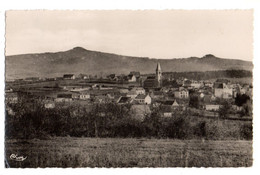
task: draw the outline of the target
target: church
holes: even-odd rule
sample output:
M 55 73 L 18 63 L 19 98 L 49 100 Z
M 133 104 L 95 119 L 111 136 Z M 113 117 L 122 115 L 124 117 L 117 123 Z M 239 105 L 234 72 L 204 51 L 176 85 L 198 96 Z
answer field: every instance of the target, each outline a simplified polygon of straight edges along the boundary
M 157 64 L 156 71 L 156 75 L 154 76 L 148 76 L 146 80 L 144 81 L 143 85 L 145 89 L 151 89 L 158 88 L 162 87 L 162 72 L 161 67 L 159 61 Z

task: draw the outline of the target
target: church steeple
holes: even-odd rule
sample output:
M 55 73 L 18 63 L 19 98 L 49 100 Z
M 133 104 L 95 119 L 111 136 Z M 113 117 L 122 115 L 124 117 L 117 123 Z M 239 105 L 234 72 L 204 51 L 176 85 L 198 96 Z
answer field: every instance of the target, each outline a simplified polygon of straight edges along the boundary
M 156 69 L 156 75 L 157 73 L 157 72 L 161 72 L 161 67 L 159 62 L 158 61 Z
M 161 86 L 162 76 L 162 72 L 161 67 L 159 62 L 157 63 L 156 72 L 156 79 L 158 82 L 158 86 L 160 87 Z

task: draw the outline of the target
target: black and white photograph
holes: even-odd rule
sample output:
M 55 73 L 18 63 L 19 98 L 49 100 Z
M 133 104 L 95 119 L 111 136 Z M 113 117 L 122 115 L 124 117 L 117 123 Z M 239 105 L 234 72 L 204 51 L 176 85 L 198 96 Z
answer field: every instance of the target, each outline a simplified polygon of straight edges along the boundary
M 237 9 L 221 10 L 171 10 L 6 10 L 5 15 L 5 37 L 4 136 L 4 165 L 6 169 L 21 168 L 156 168 L 212 167 L 216 168 L 233 167 L 253 167 L 253 108 L 253 91 L 254 87 L 253 80 L 253 53 L 254 9 L 241 10 Z

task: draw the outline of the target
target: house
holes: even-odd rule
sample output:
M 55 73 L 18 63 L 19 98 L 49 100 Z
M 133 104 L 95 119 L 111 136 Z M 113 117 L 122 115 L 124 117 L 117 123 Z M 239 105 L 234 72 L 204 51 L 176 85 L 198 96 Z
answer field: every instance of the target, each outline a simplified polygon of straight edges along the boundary
M 206 95 L 202 92 L 201 93 L 200 91 L 199 96 L 202 100 L 205 96 Z
M 215 101 L 216 99 L 216 97 L 214 95 L 210 94 L 204 94 L 204 98 L 203 96 L 202 101 L 205 103 L 210 103 Z
M 119 89 L 119 92 L 122 94 L 126 94 L 130 91 L 127 89 Z
M 242 106 L 232 105 L 232 108 L 233 110 L 239 112 L 237 111 L 242 111 L 243 109 L 243 107 Z
M 128 104 L 133 102 L 133 98 L 129 97 L 122 97 L 122 96 L 118 99 L 117 103 L 120 104 Z
M 170 88 L 166 87 L 162 87 L 160 91 L 162 91 L 164 93 L 168 93 L 170 90 Z
M 162 70 L 159 62 L 158 61 L 155 72 L 155 76 L 148 76 L 146 80 L 143 83 L 144 88 L 147 89 L 151 89 L 158 88 L 162 87 L 162 80 L 163 78 L 162 74 Z
M 87 92 L 82 92 L 81 94 L 80 92 L 79 99 L 84 100 L 90 99 L 90 94 Z
M 173 111 L 174 109 L 170 106 L 163 106 L 161 110 L 163 114 L 163 117 L 172 117 Z
M 190 80 L 184 80 L 183 85 L 185 87 L 191 87 L 192 81 Z
M 151 100 L 152 101 L 150 96 L 148 95 L 150 94 L 144 95 L 145 94 L 141 94 L 137 95 L 137 97 L 135 98 L 135 102 L 136 101 L 140 104 L 151 104 Z
M 136 82 L 137 80 L 136 76 L 132 74 L 129 74 L 127 77 L 128 82 Z
M 175 91 L 174 94 L 175 99 L 176 98 L 185 99 L 189 98 L 189 91 L 185 89 L 181 89 L 183 90 Z
M 126 96 L 131 98 L 134 99 L 136 98 L 138 94 L 137 95 L 136 91 L 129 91 Z
M 14 104 L 18 102 L 18 94 L 13 92 L 9 92 L 5 94 L 5 99 L 7 103 Z
M 205 104 L 204 108 L 205 106 L 205 110 L 210 111 L 218 111 L 220 109 L 220 105 L 218 104 Z
M 152 99 L 159 99 L 164 98 L 164 93 L 161 91 L 152 91 L 150 95 L 151 95 Z
M 132 71 L 131 70 L 130 75 L 134 75 L 137 79 L 139 79 L 141 75 L 140 72 L 136 71 Z
M 163 105 L 165 106 L 178 107 L 179 107 L 179 105 L 177 101 L 178 100 L 168 100 L 164 102 Z
M 74 74 L 64 74 L 63 77 L 63 79 L 75 79 L 76 78 Z
M 200 82 L 196 81 L 192 81 L 190 86 L 196 89 L 197 89 L 201 88 L 204 84 Z
M 204 81 L 204 86 L 207 87 L 213 88 L 213 84 L 214 85 L 212 82 L 208 81 Z
M 103 95 L 98 95 L 94 97 L 94 103 L 105 103 L 109 101 L 110 100 L 107 96 Z
M 5 91 L 5 92 L 9 93 L 7 92 L 13 92 L 13 89 L 11 88 L 7 88 L 6 86 Z
M 228 87 L 225 83 L 217 82 L 215 82 L 214 85 L 214 94 L 216 97 L 228 99 L 226 98 L 232 98 L 233 94 L 233 89 Z
M 145 89 L 141 87 L 135 87 L 130 90 L 136 92 L 136 94 L 139 94 L 137 95 L 141 94 L 145 94 Z
M 47 109 L 51 109 L 55 108 L 55 103 L 52 101 L 44 101 L 44 107 Z
M 118 81 L 118 76 L 117 78 L 116 74 L 111 74 L 107 76 L 108 79 L 112 81 Z
M 57 94 L 57 99 L 56 97 L 55 102 L 68 102 L 72 101 L 72 94 Z
M 79 74 L 78 77 L 80 79 L 90 79 L 90 75 L 83 74 Z
M 146 89 L 152 89 L 158 87 L 158 82 L 155 76 L 148 76 L 144 81 L 143 83 L 143 87 Z
M 72 93 L 72 99 L 79 99 L 80 98 L 80 94 L 78 93 Z
M 14 113 L 13 109 L 8 106 L 7 105 L 5 109 L 7 113 L 7 114 L 11 116 L 15 116 L 15 111 Z

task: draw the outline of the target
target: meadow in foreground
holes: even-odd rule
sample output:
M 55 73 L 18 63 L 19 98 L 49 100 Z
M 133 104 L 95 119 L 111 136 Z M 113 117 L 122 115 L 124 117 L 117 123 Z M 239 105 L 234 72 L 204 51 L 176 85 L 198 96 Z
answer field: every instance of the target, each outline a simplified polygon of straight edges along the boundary
M 6 140 L 6 166 L 11 168 L 18 167 L 103 167 L 245 167 L 252 166 L 252 141 L 232 141 L 192 140 L 158 139 L 108 138 L 87 138 L 65 137 L 54 137 L 46 140 L 30 139 L 32 140 L 24 140 L 10 139 Z M 11 154 L 27 157 L 24 161 L 17 161 L 9 159 Z

